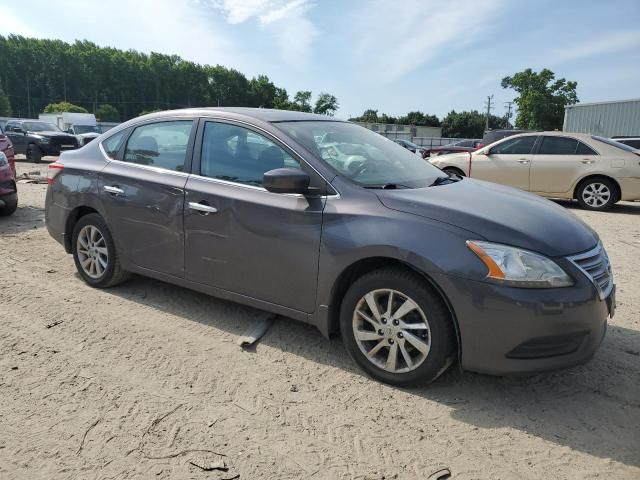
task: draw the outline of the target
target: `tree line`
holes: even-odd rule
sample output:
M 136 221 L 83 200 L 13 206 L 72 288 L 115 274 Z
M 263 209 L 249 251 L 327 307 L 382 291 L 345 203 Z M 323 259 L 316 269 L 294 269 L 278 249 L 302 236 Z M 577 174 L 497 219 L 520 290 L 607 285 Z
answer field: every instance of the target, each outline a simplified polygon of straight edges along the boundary
M 519 129 L 542 130 L 562 130 L 565 105 L 575 104 L 579 101 L 576 92 L 578 82 L 565 80 L 564 78 L 556 79 L 554 73 L 546 68 L 537 73 L 531 69 L 526 69 L 511 76 L 504 77 L 501 82 L 502 88 L 515 90 L 518 95 L 514 101 L 518 108 L 518 114 L 515 121 L 515 127 Z M 426 114 L 420 111 L 413 111 L 398 117 L 391 116 L 374 109 L 366 109 L 361 116 L 350 118 L 351 121 L 367 123 L 402 124 L 408 125 L 442 127 L 442 136 L 446 138 L 482 138 L 487 122 L 487 115 L 476 110 L 456 112 L 454 109 L 441 120 L 435 115 Z M 490 129 L 498 129 L 513 128 L 507 115 L 502 117 L 490 114 L 488 124 Z
M 242 72 L 220 65 L 202 65 L 183 59 L 176 55 L 167 55 L 154 52 L 147 54 L 133 50 L 125 51 L 109 47 L 101 47 L 87 40 L 70 43 L 57 40 L 27 38 L 16 35 L 0 36 L 0 116 L 36 117 L 51 103 L 65 102 L 75 105 L 87 111 L 108 116 L 102 121 L 123 121 L 145 112 L 194 106 L 243 106 L 297 110 L 332 115 L 340 106 L 335 96 L 322 91 L 313 102 L 311 91 L 298 91 L 291 98 L 285 88 L 276 86 L 265 74 L 248 79 Z

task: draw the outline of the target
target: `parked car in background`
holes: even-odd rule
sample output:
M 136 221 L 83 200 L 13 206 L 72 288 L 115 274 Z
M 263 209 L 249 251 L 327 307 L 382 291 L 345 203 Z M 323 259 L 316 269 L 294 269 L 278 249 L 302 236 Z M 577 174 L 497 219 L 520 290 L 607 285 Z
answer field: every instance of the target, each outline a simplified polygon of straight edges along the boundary
M 7 216 L 13 214 L 17 208 L 18 200 L 17 191 L 17 187 L 15 179 L 15 172 L 7 157 L 4 152 L 0 152 L 0 216 Z
M 477 148 L 481 148 L 485 146 L 493 143 L 504 138 L 518 134 L 532 132 L 529 130 L 503 129 L 505 130 L 492 130 L 486 131 L 482 139 L 476 147 Z
M 75 136 L 64 132 L 55 125 L 46 122 L 31 120 L 9 120 L 5 126 L 5 133 L 10 139 L 17 154 L 25 154 L 28 160 L 36 163 L 40 162 L 43 156 L 49 155 L 58 156 L 61 152 L 78 148 L 78 141 Z
M 612 137 L 612 140 L 617 142 L 622 143 L 636 149 L 640 150 L 640 137 Z
M 582 207 L 593 210 L 606 210 L 620 200 L 640 200 L 640 152 L 626 145 L 604 138 L 586 134 L 555 132 L 536 132 L 512 136 L 468 154 L 456 154 L 434 157 L 431 162 L 446 172 L 504 184 L 551 198 L 577 199 Z
M 75 135 L 78 142 L 79 147 L 83 146 L 96 138 L 102 133 L 101 129 L 97 126 L 95 115 L 90 113 L 58 112 L 56 113 L 44 113 L 39 115 L 39 120 L 55 125 L 63 131 L 70 134 Z
M 4 153 L 7 159 L 14 176 L 16 178 L 15 158 L 15 154 L 11 140 L 6 136 L 2 127 L 0 127 L 0 152 Z
M 407 140 L 401 139 L 397 139 L 393 141 L 400 145 L 413 153 L 415 153 L 422 157 L 425 150 L 423 147 L 421 147 L 414 143 Z
M 596 232 L 560 206 L 519 190 L 463 177 L 452 177 L 380 135 L 358 125 L 308 113 L 248 108 L 203 108 L 154 113 L 127 122 L 82 149 L 66 152 L 50 166 L 45 215 L 48 232 L 72 255 L 80 277 L 91 286 L 101 288 L 117 285 L 134 272 L 313 324 L 327 336 L 340 332 L 349 354 L 367 373 L 382 381 L 404 386 L 434 380 L 457 358 L 464 369 L 496 374 L 536 372 L 584 363 L 596 352 L 605 334 L 607 317 L 615 312 L 615 288 L 607 256 Z M 336 151 L 324 158 L 323 151 L 338 145 L 343 155 L 358 155 L 358 161 L 343 162 Z
M 423 152 L 423 158 L 427 158 L 431 156 L 435 156 L 444 154 L 466 152 L 475 151 L 480 143 L 480 140 L 465 140 L 456 142 L 440 146 L 436 146 L 429 148 L 425 148 Z

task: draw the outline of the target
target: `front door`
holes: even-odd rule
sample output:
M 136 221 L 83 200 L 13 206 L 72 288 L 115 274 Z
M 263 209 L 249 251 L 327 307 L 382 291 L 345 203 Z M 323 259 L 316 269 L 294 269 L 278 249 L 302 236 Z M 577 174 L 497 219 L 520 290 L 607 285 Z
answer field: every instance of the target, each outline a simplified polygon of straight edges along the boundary
M 184 189 L 188 175 L 186 171 L 190 157 L 192 138 L 195 132 L 193 119 L 183 119 L 143 124 L 135 128 L 118 154 L 119 160 L 111 161 L 99 175 L 99 185 L 100 197 L 115 241 L 127 262 L 146 269 L 178 277 L 184 277 L 184 244 L 183 225 Z M 109 148 L 118 148 L 107 145 L 105 151 L 110 155 Z
M 186 275 L 189 280 L 304 312 L 312 312 L 315 305 L 320 237 L 325 198 L 286 194 L 277 194 L 266 191 L 262 186 L 263 173 L 272 169 L 285 167 L 306 168 L 293 154 L 275 140 L 248 128 L 228 123 L 208 121 L 203 124 L 197 140 L 194 174 L 187 181 L 184 219 Z
M 529 190 L 529 170 L 532 159 L 531 152 L 538 136 L 520 136 L 506 139 L 492 147 L 472 154 L 471 177 L 519 188 L 523 190 Z M 479 153 L 486 151 L 486 154 Z
M 574 138 L 559 136 L 543 136 L 542 141 L 533 159 L 531 169 L 531 188 L 533 192 L 543 193 L 547 195 L 558 194 L 562 196 L 571 191 L 576 181 L 589 173 L 600 168 L 600 157 L 592 148 Z

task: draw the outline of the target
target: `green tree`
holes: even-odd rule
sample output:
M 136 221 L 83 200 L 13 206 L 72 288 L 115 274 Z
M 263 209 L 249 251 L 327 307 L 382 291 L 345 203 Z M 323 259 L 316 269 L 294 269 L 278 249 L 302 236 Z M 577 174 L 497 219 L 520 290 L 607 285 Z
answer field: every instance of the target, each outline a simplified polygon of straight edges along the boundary
M 486 122 L 486 114 L 481 113 L 476 110 L 471 111 L 464 111 L 460 112 L 452 111 L 443 118 L 442 123 L 442 136 L 446 138 L 482 138 L 485 130 Z M 499 129 L 506 128 L 507 124 L 505 117 L 498 117 L 494 115 L 490 115 L 489 120 L 489 129 Z
M 501 82 L 501 87 L 514 89 L 518 94 L 514 101 L 518 107 L 518 113 L 515 124 L 517 128 L 549 130 L 561 129 L 563 124 L 565 106 L 579 102 L 576 91 L 577 82 L 567 80 L 563 78 L 556 80 L 555 75 L 551 70 L 543 69 L 538 73 L 529 68 L 512 76 L 504 77 Z
M 113 106 L 109 104 L 101 104 L 97 109 L 95 114 L 98 120 L 104 122 L 120 122 L 120 115 L 117 109 Z
M 337 99 L 334 95 L 328 94 L 330 93 L 321 92 L 316 100 L 313 112 L 317 114 L 324 114 L 329 116 L 333 116 L 335 112 L 339 107 Z
M 12 115 L 11 105 L 9 99 L 2 89 L 0 89 L 0 116 L 9 117 Z
M 87 109 L 77 105 L 68 102 L 64 102 L 52 103 L 49 104 L 44 108 L 43 113 L 56 113 L 60 112 L 83 113 L 88 113 Z
M 370 123 L 377 123 L 381 120 L 378 116 L 378 110 L 370 109 L 366 109 L 361 116 L 351 118 L 350 120 L 355 122 Z
M 257 77 L 252 79 L 249 84 L 251 99 L 251 103 L 253 107 L 272 108 L 274 105 L 274 98 L 276 94 L 276 88 L 266 75 L 260 75 Z
M 292 109 L 304 112 L 312 112 L 311 103 L 312 91 L 299 91 L 295 94 L 292 105 Z
M 286 110 L 291 110 L 291 103 L 286 89 L 277 87 L 276 88 L 273 101 L 273 108 L 277 109 Z
M 429 115 L 419 111 L 412 111 L 406 115 L 398 118 L 396 123 L 403 124 L 421 126 L 428 126 L 439 127 L 441 124 L 440 120 L 434 115 Z

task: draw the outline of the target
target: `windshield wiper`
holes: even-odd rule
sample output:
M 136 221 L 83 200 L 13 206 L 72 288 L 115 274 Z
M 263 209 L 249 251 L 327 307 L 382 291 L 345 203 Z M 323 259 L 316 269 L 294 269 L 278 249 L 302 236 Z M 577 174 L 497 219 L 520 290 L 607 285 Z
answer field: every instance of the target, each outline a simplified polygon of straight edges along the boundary
M 458 175 L 454 175 L 456 176 L 437 177 L 433 183 L 429 186 L 437 186 L 457 182 L 463 179 Z
M 381 189 L 385 190 L 398 189 L 408 189 L 413 188 L 406 185 L 399 184 L 393 183 L 388 183 L 384 184 L 380 184 L 368 185 L 364 186 L 364 188 L 369 189 Z

